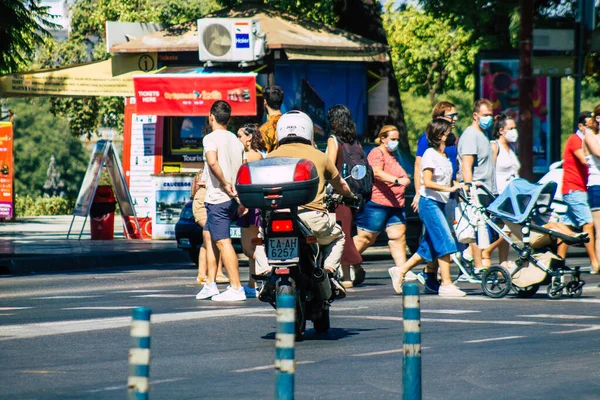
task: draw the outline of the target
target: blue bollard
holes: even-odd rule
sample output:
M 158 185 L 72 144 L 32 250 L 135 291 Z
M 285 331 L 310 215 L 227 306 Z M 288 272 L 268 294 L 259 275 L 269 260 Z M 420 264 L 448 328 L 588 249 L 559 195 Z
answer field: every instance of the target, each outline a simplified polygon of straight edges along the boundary
M 131 333 L 132 347 L 129 352 L 129 372 L 127 388 L 129 400 L 149 400 L 149 377 L 150 355 L 150 321 L 151 309 L 143 307 L 132 309 L 132 319 Z
M 293 295 L 279 295 L 276 300 L 277 316 L 276 349 L 275 365 L 276 375 L 275 400 L 294 400 L 294 395 L 295 354 L 294 350 L 295 340 L 295 300 Z
M 403 396 L 403 400 L 419 400 L 422 398 L 421 385 L 421 339 L 420 316 L 420 305 L 419 288 L 416 284 L 410 283 L 405 283 L 402 290 L 403 296 Z

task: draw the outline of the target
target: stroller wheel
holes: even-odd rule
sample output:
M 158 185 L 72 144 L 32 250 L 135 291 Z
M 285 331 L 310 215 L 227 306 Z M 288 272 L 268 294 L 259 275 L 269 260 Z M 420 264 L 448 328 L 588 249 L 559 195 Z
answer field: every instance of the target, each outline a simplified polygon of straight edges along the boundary
M 562 295 L 562 289 L 558 290 L 557 289 L 559 288 L 561 284 L 557 281 L 547 286 L 547 294 L 550 299 L 559 299 Z
M 510 273 L 504 268 L 498 265 L 494 265 L 484 271 L 481 278 L 482 280 L 481 285 L 484 292 L 488 297 L 495 298 L 501 298 L 507 295 L 510 291 L 512 287 Z
M 530 298 L 534 296 L 537 292 L 539 288 L 540 284 L 534 284 L 523 288 L 515 285 L 513 283 L 513 290 L 518 297 L 523 298 Z
M 568 295 L 573 298 L 577 298 L 581 296 L 583 291 L 583 285 L 576 281 L 571 281 L 567 283 L 567 287 L 566 287 Z

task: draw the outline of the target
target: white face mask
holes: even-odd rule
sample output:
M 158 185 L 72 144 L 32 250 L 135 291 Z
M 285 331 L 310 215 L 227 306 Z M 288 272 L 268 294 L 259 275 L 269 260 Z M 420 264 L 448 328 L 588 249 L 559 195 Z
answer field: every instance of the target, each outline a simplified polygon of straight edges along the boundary
M 390 152 L 394 152 L 397 148 L 399 143 L 399 141 L 397 141 L 389 140 L 386 147 Z
M 513 128 L 505 133 L 504 137 L 509 143 L 513 143 L 517 141 L 519 136 L 516 128 Z

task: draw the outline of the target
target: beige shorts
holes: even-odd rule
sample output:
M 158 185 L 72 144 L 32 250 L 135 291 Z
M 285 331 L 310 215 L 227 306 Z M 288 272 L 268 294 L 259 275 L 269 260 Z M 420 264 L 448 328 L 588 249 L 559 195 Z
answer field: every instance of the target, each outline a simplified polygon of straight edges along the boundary
M 206 223 L 207 218 L 207 214 L 204 202 L 205 197 L 207 190 L 205 187 L 200 187 L 197 191 L 194 197 L 192 209 L 193 209 L 193 213 L 195 220 L 199 225 L 203 227 Z

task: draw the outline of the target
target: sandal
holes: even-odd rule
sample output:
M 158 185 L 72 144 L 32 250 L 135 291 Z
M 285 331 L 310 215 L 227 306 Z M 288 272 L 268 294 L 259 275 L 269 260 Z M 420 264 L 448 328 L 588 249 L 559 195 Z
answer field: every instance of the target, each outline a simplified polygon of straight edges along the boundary
M 224 275 L 220 274 L 222 275 L 217 275 L 215 279 L 216 283 L 229 283 L 230 281 L 228 277 Z
M 392 267 L 388 269 L 388 272 L 392 280 L 392 284 L 394 289 L 397 294 L 402 294 L 402 286 L 404 282 L 404 274 L 401 273 L 401 271 L 400 267 Z
M 354 285 L 352 281 L 342 281 L 341 283 L 344 288 L 352 288 Z
M 196 284 L 202 284 L 206 281 L 207 277 L 207 276 L 203 275 L 205 276 L 199 275 L 196 280 Z

